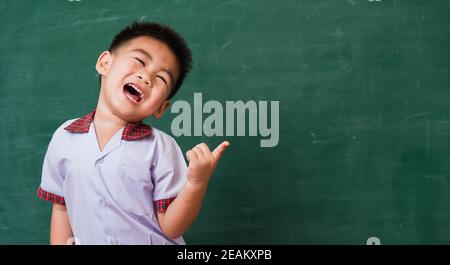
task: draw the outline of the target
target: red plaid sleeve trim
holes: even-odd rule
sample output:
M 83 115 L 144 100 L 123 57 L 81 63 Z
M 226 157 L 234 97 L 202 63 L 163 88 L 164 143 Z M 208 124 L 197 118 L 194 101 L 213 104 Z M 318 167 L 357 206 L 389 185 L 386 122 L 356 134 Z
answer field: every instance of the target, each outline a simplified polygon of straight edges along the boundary
M 171 197 L 173 198 L 164 199 L 155 201 L 154 203 L 154 207 L 157 213 L 164 213 L 172 202 L 177 198 L 175 197 Z
M 61 197 L 54 194 L 48 192 L 39 187 L 37 193 L 38 197 L 41 199 L 55 203 L 62 205 L 65 205 L 65 201 L 64 197 Z

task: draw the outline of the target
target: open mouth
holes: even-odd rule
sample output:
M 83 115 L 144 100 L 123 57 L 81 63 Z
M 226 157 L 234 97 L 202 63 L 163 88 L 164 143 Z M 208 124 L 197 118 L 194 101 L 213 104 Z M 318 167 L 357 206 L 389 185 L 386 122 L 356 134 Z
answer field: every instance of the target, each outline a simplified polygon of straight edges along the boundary
M 138 104 L 143 101 L 144 96 L 143 92 L 134 84 L 132 83 L 128 83 L 124 85 L 123 90 L 125 94 L 133 103 Z

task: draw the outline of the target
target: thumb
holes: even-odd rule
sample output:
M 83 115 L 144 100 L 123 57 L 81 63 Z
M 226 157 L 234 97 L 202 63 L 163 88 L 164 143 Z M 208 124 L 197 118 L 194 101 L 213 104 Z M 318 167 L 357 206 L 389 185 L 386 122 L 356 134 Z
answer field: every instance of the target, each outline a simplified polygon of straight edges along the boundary
M 230 144 L 228 141 L 225 141 L 216 147 L 212 153 L 213 157 L 214 157 L 215 161 L 218 161 L 222 155 L 225 150 Z

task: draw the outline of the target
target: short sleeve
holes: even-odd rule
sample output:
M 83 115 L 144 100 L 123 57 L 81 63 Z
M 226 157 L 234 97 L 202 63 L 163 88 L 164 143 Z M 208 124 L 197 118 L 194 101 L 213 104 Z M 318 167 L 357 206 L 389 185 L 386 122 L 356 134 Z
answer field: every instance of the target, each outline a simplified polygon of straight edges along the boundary
M 63 205 L 65 205 L 65 202 L 63 192 L 63 185 L 66 167 L 66 162 L 67 160 L 62 153 L 64 153 L 60 149 L 67 145 L 67 143 L 63 143 L 63 134 L 65 133 L 62 129 L 66 123 L 65 123 L 55 132 L 48 146 L 46 154 L 44 159 L 41 178 L 41 182 L 38 188 L 37 193 L 38 197 L 44 200 Z
M 180 148 L 177 144 L 174 139 L 169 136 L 161 133 L 156 141 L 155 152 L 155 160 L 151 167 L 152 179 L 154 186 L 154 193 L 153 195 L 154 205 L 156 212 L 165 212 L 171 202 L 175 199 L 185 183 L 186 179 L 187 166 Z

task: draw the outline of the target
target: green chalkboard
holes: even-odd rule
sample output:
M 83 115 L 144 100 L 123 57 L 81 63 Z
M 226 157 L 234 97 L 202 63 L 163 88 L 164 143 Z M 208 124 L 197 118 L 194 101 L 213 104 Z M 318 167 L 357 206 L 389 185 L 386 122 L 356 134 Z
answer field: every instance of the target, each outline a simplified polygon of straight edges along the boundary
M 445 0 L 359 0 L 223 1 L 154 1 L 46 0 L 34 1 L 2 0 L 0 4 L 0 91 L 0 244 L 48 244 L 51 205 L 36 198 L 45 151 L 55 129 L 64 121 L 86 114 L 96 106 L 99 87 L 94 65 L 99 54 L 106 49 L 115 33 L 133 20 L 146 20 L 169 24 L 186 37 L 194 55 L 194 69 L 173 101 L 185 101 L 194 106 L 194 93 L 201 93 L 203 102 L 214 100 L 225 106 L 227 101 L 279 102 L 279 141 L 275 147 L 260 147 L 261 136 L 175 136 L 183 151 L 202 141 L 214 146 L 227 138 L 231 143 L 213 177 L 200 216 L 185 236 L 188 244 L 365 244 L 370 237 L 376 237 L 384 244 L 450 244 L 450 15 L 450 2 Z M 172 122 L 178 114 L 169 112 L 159 121 L 148 119 L 148 123 L 172 135 Z

